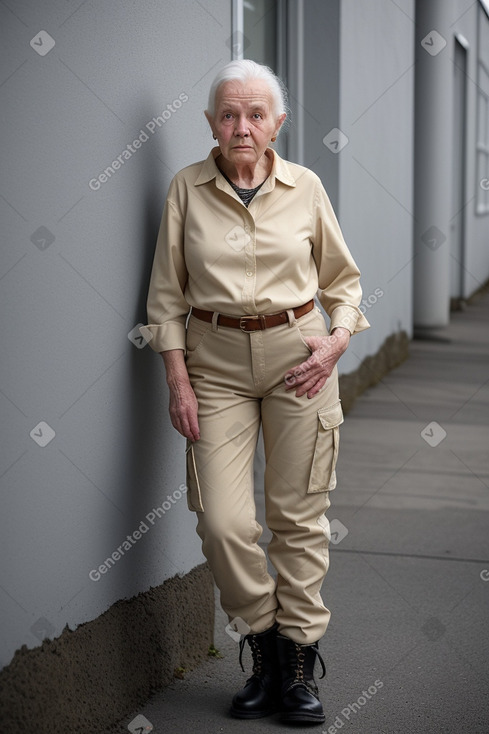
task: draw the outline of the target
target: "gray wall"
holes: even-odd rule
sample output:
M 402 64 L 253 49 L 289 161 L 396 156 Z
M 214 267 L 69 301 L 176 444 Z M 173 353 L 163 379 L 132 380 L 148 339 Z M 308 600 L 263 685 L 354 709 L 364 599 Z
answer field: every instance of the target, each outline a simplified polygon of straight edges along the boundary
M 464 294 L 467 298 L 489 278 L 489 214 L 477 214 L 475 204 L 477 190 L 482 184 L 487 186 L 487 180 L 481 179 L 478 175 L 476 164 L 477 124 L 477 92 L 479 83 L 487 96 L 489 93 L 489 19 L 479 3 L 472 3 L 467 0 L 458 0 L 453 11 L 453 23 L 451 27 L 454 34 L 460 32 L 468 42 L 466 87 L 467 99 L 467 124 L 465 190 L 467 204 L 465 208 L 465 243 Z M 478 59 L 482 60 L 486 69 L 485 79 L 480 78 L 478 70 Z M 489 13 L 489 3 L 485 4 Z M 453 210 L 452 217 L 457 214 Z
M 373 327 L 356 337 L 341 360 L 341 371 L 347 373 L 356 369 L 365 356 L 376 353 L 387 336 L 403 330 L 411 334 L 412 312 L 412 280 L 413 114 L 413 73 L 414 51 L 413 32 L 414 2 L 407 0 L 393 3 L 388 0 L 373 0 L 367 3 L 343 0 L 341 4 L 340 106 L 339 127 L 349 140 L 336 156 L 339 160 L 339 217 L 345 237 L 361 269 L 365 314 Z
M 344 374 L 354 371 L 365 357 L 376 353 L 387 337 L 400 331 L 413 332 L 414 192 L 424 181 L 416 180 L 415 157 L 414 103 L 416 22 L 414 0 L 372 0 L 362 3 L 357 0 L 309 0 L 304 3 L 304 162 L 320 175 L 333 202 L 346 240 L 361 269 L 365 313 L 373 325 L 370 330 L 356 337 L 340 362 L 340 372 Z M 476 167 L 478 56 L 489 67 L 489 24 L 480 4 L 465 0 L 439 3 L 447 44 L 436 60 L 420 49 L 429 61 L 444 63 L 447 69 L 445 94 L 452 98 L 454 43 L 456 33 L 462 33 L 468 43 L 468 56 L 465 164 L 465 261 L 462 265 L 464 289 L 463 296 L 468 297 L 489 278 L 489 216 L 475 213 L 475 198 L 480 182 Z M 444 225 L 447 237 L 444 256 L 453 272 L 461 267 L 449 252 L 454 232 L 451 227 L 458 213 L 452 205 L 452 187 L 460 184 L 454 172 L 451 180 L 439 166 L 433 173 L 432 198 L 442 189 L 447 191 L 446 209 L 451 220 Z M 455 145 L 451 117 L 433 132 L 452 171 Z M 328 133 L 338 127 L 346 137 L 344 148 L 334 149 L 328 145 Z M 426 288 L 431 292 L 437 283 L 427 282 Z M 432 98 L 441 91 L 436 89 L 427 92 Z M 449 306 L 447 292 L 445 308 Z
M 372 329 L 357 336 L 339 363 L 340 373 L 354 372 L 365 357 L 376 353 L 389 335 L 403 331 L 412 334 L 412 207 L 413 185 L 414 23 L 414 0 L 403 0 L 396 5 L 389 0 L 369 0 L 368 4 L 353 0 L 307 0 L 303 5 L 304 46 L 303 51 L 303 162 L 320 176 L 333 204 L 346 240 L 361 270 L 366 316 L 371 317 Z M 291 135 L 295 134 L 293 119 Z
M 0 465 L 0 604 L 1 626 L 0 666 L 8 663 L 16 648 L 37 646 L 44 636 L 57 637 L 66 624 L 72 627 L 97 617 L 115 601 L 162 583 L 167 577 L 185 573 L 203 560 L 192 515 L 179 488 L 184 481 L 184 440 L 172 429 L 167 414 L 167 392 L 159 356 L 132 343 L 127 334 L 145 318 L 145 299 L 157 230 L 169 180 L 180 167 L 206 156 L 212 142 L 204 115 L 208 86 L 217 68 L 230 59 L 231 4 L 226 0 L 169 2 L 160 0 L 130 1 L 9 0 L 0 4 L 3 62 L 0 74 L 1 136 L 3 146 L 0 209 L 2 225 L 0 304 L 3 343 L 0 394 L 3 423 Z M 147 136 L 100 187 L 88 185 L 139 136 L 142 129 Z M 118 548 L 129 534 L 128 549 L 98 581 L 88 575 Z M 166 513 L 151 523 L 147 516 L 159 505 Z M 162 122 L 151 131 L 145 126 L 165 111 Z M 56 435 L 42 447 L 51 429 Z

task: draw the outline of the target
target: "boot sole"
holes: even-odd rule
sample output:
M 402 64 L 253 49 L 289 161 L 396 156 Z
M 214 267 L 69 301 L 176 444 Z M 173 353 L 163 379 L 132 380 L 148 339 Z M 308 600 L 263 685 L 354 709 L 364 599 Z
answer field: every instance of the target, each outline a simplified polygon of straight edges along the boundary
M 273 708 L 267 711 L 259 712 L 242 712 L 238 710 L 234 709 L 230 709 L 230 714 L 233 718 L 242 719 L 257 719 L 266 717 L 277 713 L 278 708 Z
M 291 713 L 287 714 L 281 714 L 280 720 L 285 723 L 289 722 L 294 723 L 315 723 L 317 724 L 324 723 L 326 718 L 324 714 L 323 715 L 305 714 L 298 714 Z

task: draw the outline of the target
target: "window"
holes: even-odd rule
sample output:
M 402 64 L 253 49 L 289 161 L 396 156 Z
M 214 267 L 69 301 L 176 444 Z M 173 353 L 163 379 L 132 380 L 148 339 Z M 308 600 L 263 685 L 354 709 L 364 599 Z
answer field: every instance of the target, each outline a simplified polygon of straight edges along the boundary
M 268 66 L 278 73 L 277 65 L 278 59 L 277 55 L 278 3 L 274 0 L 243 0 L 243 29 L 244 35 L 247 40 L 244 57 L 252 59 L 257 62 Z
M 286 30 L 286 0 L 233 0 L 233 59 L 247 58 L 268 66 L 282 79 L 287 87 L 285 46 Z M 280 156 L 286 157 L 287 145 L 287 133 L 284 127 L 274 146 Z

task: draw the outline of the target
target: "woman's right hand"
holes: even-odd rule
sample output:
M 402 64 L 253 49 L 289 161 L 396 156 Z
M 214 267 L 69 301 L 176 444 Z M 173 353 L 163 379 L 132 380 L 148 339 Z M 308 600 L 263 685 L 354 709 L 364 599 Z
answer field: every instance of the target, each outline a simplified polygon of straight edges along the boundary
M 185 363 L 183 350 L 179 349 L 165 351 L 161 353 L 165 364 L 167 382 L 170 390 L 170 398 L 169 411 L 172 424 L 179 433 L 191 441 L 196 441 L 200 439 L 200 433 L 198 421 L 198 402 L 189 379 Z

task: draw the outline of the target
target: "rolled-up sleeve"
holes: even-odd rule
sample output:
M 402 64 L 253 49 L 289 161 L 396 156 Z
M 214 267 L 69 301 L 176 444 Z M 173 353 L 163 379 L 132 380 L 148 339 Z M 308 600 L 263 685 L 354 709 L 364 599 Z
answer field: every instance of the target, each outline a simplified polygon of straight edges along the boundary
M 313 255 L 318 270 L 319 300 L 331 320 L 330 331 L 338 327 L 344 327 L 354 334 L 368 329 L 370 325 L 360 309 L 362 294 L 360 283 L 360 272 L 346 244 L 329 198 L 319 180 L 316 189 L 314 213 L 315 220 L 313 224 L 314 237 L 313 246 Z
M 175 349 L 185 349 L 186 331 L 186 319 L 190 308 L 184 296 L 188 275 L 184 255 L 184 232 L 183 215 L 180 207 L 172 198 L 172 187 L 171 187 L 164 207 L 155 250 L 147 301 L 148 324 L 139 328 L 140 332 L 154 351 L 159 352 Z

